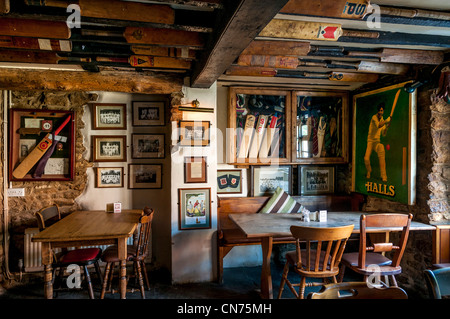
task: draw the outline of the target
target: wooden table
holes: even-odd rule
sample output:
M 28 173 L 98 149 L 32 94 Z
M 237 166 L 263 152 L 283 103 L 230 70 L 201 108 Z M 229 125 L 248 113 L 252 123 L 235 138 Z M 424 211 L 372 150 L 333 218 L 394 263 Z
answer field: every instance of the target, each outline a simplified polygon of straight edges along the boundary
M 52 274 L 52 248 L 58 248 L 116 244 L 118 247 L 118 254 L 120 261 L 120 285 L 119 289 L 121 298 L 125 300 L 126 290 L 126 269 L 127 241 L 130 236 L 132 236 L 137 227 L 140 217 L 143 213 L 143 210 L 122 210 L 122 213 L 111 213 L 103 211 L 76 211 L 52 225 L 33 237 L 32 241 L 42 243 L 42 262 L 44 266 L 44 276 L 45 282 L 44 291 L 46 299 L 51 299 L 53 295 Z
M 362 212 L 328 212 L 326 222 L 303 222 L 301 219 L 301 214 L 263 214 L 259 213 L 253 214 L 229 214 L 229 218 L 234 221 L 241 230 L 245 233 L 248 238 L 261 238 L 262 255 L 261 292 L 262 297 L 268 299 L 273 299 L 272 282 L 270 264 L 270 260 L 272 251 L 273 237 L 291 237 L 290 226 L 294 225 L 316 227 L 335 227 L 353 224 L 354 228 L 353 233 L 359 233 L 360 219 Z M 400 227 L 385 227 L 381 228 L 367 228 L 367 232 L 376 233 L 385 233 L 387 238 L 390 231 L 401 231 Z M 412 221 L 410 230 L 435 230 L 434 226 Z M 369 215 L 368 212 L 363 214 Z

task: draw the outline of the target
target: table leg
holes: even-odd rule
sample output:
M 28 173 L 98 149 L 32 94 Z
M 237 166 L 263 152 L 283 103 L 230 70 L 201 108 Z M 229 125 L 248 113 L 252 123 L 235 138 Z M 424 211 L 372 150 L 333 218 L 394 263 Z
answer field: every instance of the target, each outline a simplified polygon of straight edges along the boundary
M 262 298 L 267 299 L 273 299 L 272 281 L 270 264 L 272 249 L 273 237 L 264 237 L 261 239 L 262 255 L 262 261 L 261 284 L 261 292 Z
M 53 256 L 51 247 L 50 243 L 42 243 L 41 250 L 42 258 L 42 262 L 44 266 L 44 295 L 46 299 L 53 299 L 53 279 L 52 268 Z
M 119 270 L 120 283 L 119 284 L 120 298 L 122 299 L 126 299 L 126 290 L 127 286 L 126 273 L 126 267 L 127 245 L 127 238 L 120 238 L 118 241 L 118 257 L 120 261 Z

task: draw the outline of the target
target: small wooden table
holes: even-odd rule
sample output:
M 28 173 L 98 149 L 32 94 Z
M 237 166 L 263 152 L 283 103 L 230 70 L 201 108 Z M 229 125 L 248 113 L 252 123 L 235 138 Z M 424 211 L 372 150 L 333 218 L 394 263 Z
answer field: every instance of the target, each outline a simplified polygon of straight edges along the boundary
M 354 226 L 353 233 L 359 233 L 360 217 L 362 214 L 369 215 L 369 213 L 357 212 L 328 212 L 326 222 L 303 222 L 301 214 L 264 214 L 260 213 L 252 214 L 229 214 L 229 218 L 234 221 L 239 228 L 245 233 L 248 238 L 261 238 L 262 255 L 261 292 L 262 297 L 268 299 L 273 299 L 272 282 L 270 264 L 270 260 L 272 251 L 273 237 L 291 237 L 290 226 L 297 225 L 315 227 L 335 227 L 353 224 Z M 367 231 L 371 233 L 385 233 L 387 238 L 390 231 L 400 231 L 401 227 L 386 227 L 380 228 L 368 228 Z M 435 230 L 434 226 L 412 221 L 410 230 Z
M 47 228 L 32 238 L 32 242 L 41 242 L 42 246 L 42 262 L 44 266 L 44 278 L 45 282 L 44 289 L 45 297 L 50 300 L 53 296 L 52 273 L 52 249 L 57 248 L 76 247 L 83 246 L 116 244 L 118 247 L 118 254 L 120 261 L 120 285 L 119 289 L 121 298 L 125 300 L 126 290 L 126 269 L 127 241 L 130 236 L 132 236 L 138 225 L 140 216 L 143 214 L 143 210 L 124 210 L 120 213 L 111 213 L 103 211 L 76 211 Z

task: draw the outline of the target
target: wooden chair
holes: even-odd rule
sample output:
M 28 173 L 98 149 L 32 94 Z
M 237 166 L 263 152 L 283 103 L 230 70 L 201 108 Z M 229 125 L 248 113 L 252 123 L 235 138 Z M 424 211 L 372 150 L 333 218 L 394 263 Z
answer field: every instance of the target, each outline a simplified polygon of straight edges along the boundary
M 430 299 L 442 299 L 442 297 L 450 296 L 450 267 L 445 268 L 441 268 L 432 270 L 428 269 L 424 271 L 425 280 L 430 294 Z
M 142 298 L 145 299 L 145 295 L 143 279 L 144 276 L 147 286 L 147 288 L 150 289 L 145 263 L 144 261 L 148 254 L 148 248 L 150 233 L 154 212 L 151 208 L 146 207 L 144 210 L 144 215 L 140 217 L 139 224 L 139 234 L 137 239 L 133 245 L 127 245 L 127 261 L 133 261 L 135 274 L 138 279 Z M 107 290 L 111 292 L 111 284 L 113 276 L 114 268 L 115 263 L 119 263 L 118 254 L 118 249 L 116 245 L 113 245 L 105 249 L 101 259 L 106 262 L 104 278 L 100 298 L 103 299 Z
M 84 268 L 85 277 L 88 287 L 89 297 L 94 300 L 94 296 L 92 284 L 88 268 L 88 266 L 94 264 L 98 277 L 102 283 L 102 274 L 99 266 L 99 262 L 102 252 L 101 248 L 82 248 L 84 249 L 76 248 L 78 249 L 69 250 L 65 249 L 61 252 L 53 255 L 54 262 L 52 266 L 53 268 L 53 284 L 55 280 L 56 269 L 59 269 L 59 277 L 62 277 L 64 268 L 70 265 L 75 264 Z M 37 212 L 35 214 L 40 231 L 43 231 L 47 227 L 61 219 L 60 211 L 58 205 L 54 204 L 54 205 L 43 208 Z
M 383 287 L 381 288 L 369 287 L 366 282 L 343 282 L 341 283 L 337 283 L 325 285 L 319 292 L 310 293 L 307 297 L 309 299 L 407 299 L 408 297 L 405 291 L 398 287 Z
M 347 241 L 351 234 L 354 226 L 349 224 L 348 226 L 325 228 L 319 228 L 296 226 L 291 226 L 290 230 L 293 236 L 296 240 L 296 250 L 286 253 L 286 257 L 287 261 L 284 268 L 278 296 L 278 300 L 281 296 L 286 283 L 293 294 L 299 299 L 304 299 L 305 286 L 312 286 L 323 285 L 323 283 L 312 282 L 306 284 L 306 278 L 321 278 L 324 280 L 331 277 L 336 284 L 336 276 L 339 272 L 339 264 L 345 248 Z M 294 284 L 288 280 L 288 273 L 291 265 L 295 272 L 301 277 L 300 284 Z M 306 246 L 305 250 L 300 248 L 303 242 Z M 294 289 L 299 286 L 299 293 Z
M 399 274 L 402 270 L 400 262 L 406 247 L 412 216 L 411 214 L 374 214 L 372 215 L 361 215 L 360 222 L 360 237 L 359 252 L 345 253 L 342 258 L 341 269 L 339 281 L 342 281 L 346 267 L 350 268 L 357 273 L 364 275 L 365 281 L 369 275 L 376 273 L 381 276 L 386 276 L 385 285 L 389 286 L 389 277 L 393 286 L 397 286 L 395 275 Z M 402 232 L 396 245 L 390 242 L 373 243 L 369 244 L 367 233 L 367 227 L 379 227 L 384 226 L 392 227 L 393 231 L 398 230 Z M 392 260 L 383 254 L 389 252 L 393 253 Z

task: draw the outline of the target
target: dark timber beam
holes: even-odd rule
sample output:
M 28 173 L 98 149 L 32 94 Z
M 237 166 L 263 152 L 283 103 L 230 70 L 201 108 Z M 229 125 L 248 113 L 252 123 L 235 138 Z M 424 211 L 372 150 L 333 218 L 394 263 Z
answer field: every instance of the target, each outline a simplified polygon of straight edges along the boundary
M 197 88 L 209 88 L 225 71 L 236 59 L 240 54 L 272 19 L 289 0 L 236 0 L 234 1 L 227 1 L 220 16 L 214 33 L 210 34 L 205 51 L 199 61 L 195 63 L 191 78 L 191 86 Z

